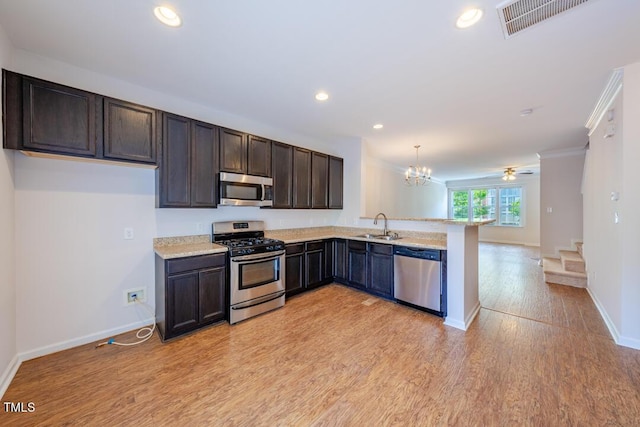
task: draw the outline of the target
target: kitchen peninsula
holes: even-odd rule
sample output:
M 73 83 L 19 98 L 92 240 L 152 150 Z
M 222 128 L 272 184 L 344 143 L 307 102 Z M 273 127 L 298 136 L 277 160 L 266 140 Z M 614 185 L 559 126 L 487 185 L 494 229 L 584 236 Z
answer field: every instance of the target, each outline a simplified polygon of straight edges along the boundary
M 342 227 L 333 226 L 270 230 L 265 230 L 265 237 L 282 240 L 287 244 L 303 244 L 307 242 L 328 242 L 338 240 L 367 242 L 380 247 L 395 245 L 423 249 L 447 250 L 446 280 L 447 284 L 447 313 L 444 324 L 460 329 L 466 330 L 472 322 L 480 309 L 478 286 L 478 227 L 492 222 L 491 220 L 474 222 L 435 219 L 419 221 L 429 222 L 437 231 L 428 232 L 398 229 L 405 228 L 412 224 L 397 224 L 398 239 L 388 241 L 372 237 L 363 237 L 369 234 L 374 235 L 380 231 L 376 228 Z M 215 244 L 207 243 L 211 236 L 203 235 L 184 238 L 164 238 L 154 239 L 154 248 L 157 256 L 163 259 L 169 259 L 220 252 L 226 249 Z M 401 221 L 392 218 L 391 221 Z

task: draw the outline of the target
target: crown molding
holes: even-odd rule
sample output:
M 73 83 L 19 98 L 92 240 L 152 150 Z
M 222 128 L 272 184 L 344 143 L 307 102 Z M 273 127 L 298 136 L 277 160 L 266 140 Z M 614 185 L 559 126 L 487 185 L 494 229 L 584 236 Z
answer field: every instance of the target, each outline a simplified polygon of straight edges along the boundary
M 623 77 L 624 73 L 623 68 L 615 68 L 611 74 L 609 80 L 586 123 L 585 126 L 589 130 L 588 135 L 591 136 L 599 124 L 605 114 L 610 108 L 622 88 L 623 82 Z
M 573 156 L 584 154 L 586 150 L 586 146 L 582 146 L 580 147 L 574 147 L 543 151 L 536 154 L 540 160 L 544 159 Z

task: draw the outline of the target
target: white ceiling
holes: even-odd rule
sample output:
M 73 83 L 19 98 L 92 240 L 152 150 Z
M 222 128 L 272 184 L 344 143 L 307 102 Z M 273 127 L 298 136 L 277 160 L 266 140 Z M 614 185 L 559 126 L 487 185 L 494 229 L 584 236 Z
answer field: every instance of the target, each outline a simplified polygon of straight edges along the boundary
M 311 2 L 296 0 L 133 0 L 0 0 L 0 24 L 16 47 L 197 102 L 215 109 L 325 141 L 362 138 L 373 155 L 404 168 L 415 160 L 414 145 L 421 144 L 421 162 L 432 168 L 434 177 L 443 180 L 484 176 L 511 166 L 528 169 L 538 164 L 536 152 L 584 145 L 588 141 L 584 125 L 613 69 L 640 60 L 640 0 L 594 0 L 505 40 L 496 13 L 497 0 L 406 0 L 397 2 L 376 0 L 328 0 Z M 176 29 L 163 26 L 153 17 L 152 8 L 162 3 L 172 5 L 183 18 L 183 25 Z M 486 16 L 471 29 L 459 30 L 453 26 L 457 17 L 467 6 L 483 7 Z M 313 96 L 321 88 L 332 96 L 326 103 L 318 103 Z M 533 115 L 520 118 L 520 110 L 533 107 Z M 385 124 L 381 132 L 371 129 L 378 122 Z

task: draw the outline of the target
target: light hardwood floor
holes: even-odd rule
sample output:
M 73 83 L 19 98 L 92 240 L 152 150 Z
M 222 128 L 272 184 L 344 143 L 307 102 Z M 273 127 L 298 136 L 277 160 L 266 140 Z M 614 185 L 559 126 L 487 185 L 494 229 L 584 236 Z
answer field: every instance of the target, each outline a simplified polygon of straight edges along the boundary
M 525 425 L 546 426 L 569 425 L 640 425 L 640 351 L 615 346 L 585 290 L 545 285 L 535 249 L 514 246 L 482 244 L 480 260 L 481 300 L 483 308 L 467 333 L 444 326 L 440 318 L 379 299 L 368 305 L 372 297 L 339 285 L 330 285 L 289 300 L 284 308 L 236 325 L 219 325 L 164 345 L 157 337 L 135 348 L 83 346 L 23 363 L 2 401 L 35 403 L 35 413 L 7 414 L 0 410 L 0 425 L 224 425 L 361 426 L 384 425 Z

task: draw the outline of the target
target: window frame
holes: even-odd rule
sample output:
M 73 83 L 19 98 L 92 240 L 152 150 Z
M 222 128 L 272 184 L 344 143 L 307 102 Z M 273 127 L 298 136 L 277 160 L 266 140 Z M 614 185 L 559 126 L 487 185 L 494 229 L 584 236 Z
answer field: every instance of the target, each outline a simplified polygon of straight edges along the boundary
M 520 184 L 514 184 L 498 185 L 482 185 L 474 186 L 454 187 L 448 188 L 448 214 L 449 218 L 453 218 L 453 192 L 467 192 L 468 197 L 467 208 L 467 221 L 473 221 L 473 190 L 495 190 L 495 222 L 486 225 L 497 227 L 516 228 L 521 228 L 525 227 L 526 198 L 525 197 L 526 189 L 524 185 Z M 501 200 L 501 189 L 511 189 L 514 188 L 520 188 L 520 220 L 518 225 L 506 224 L 501 224 L 501 211 L 502 207 Z

